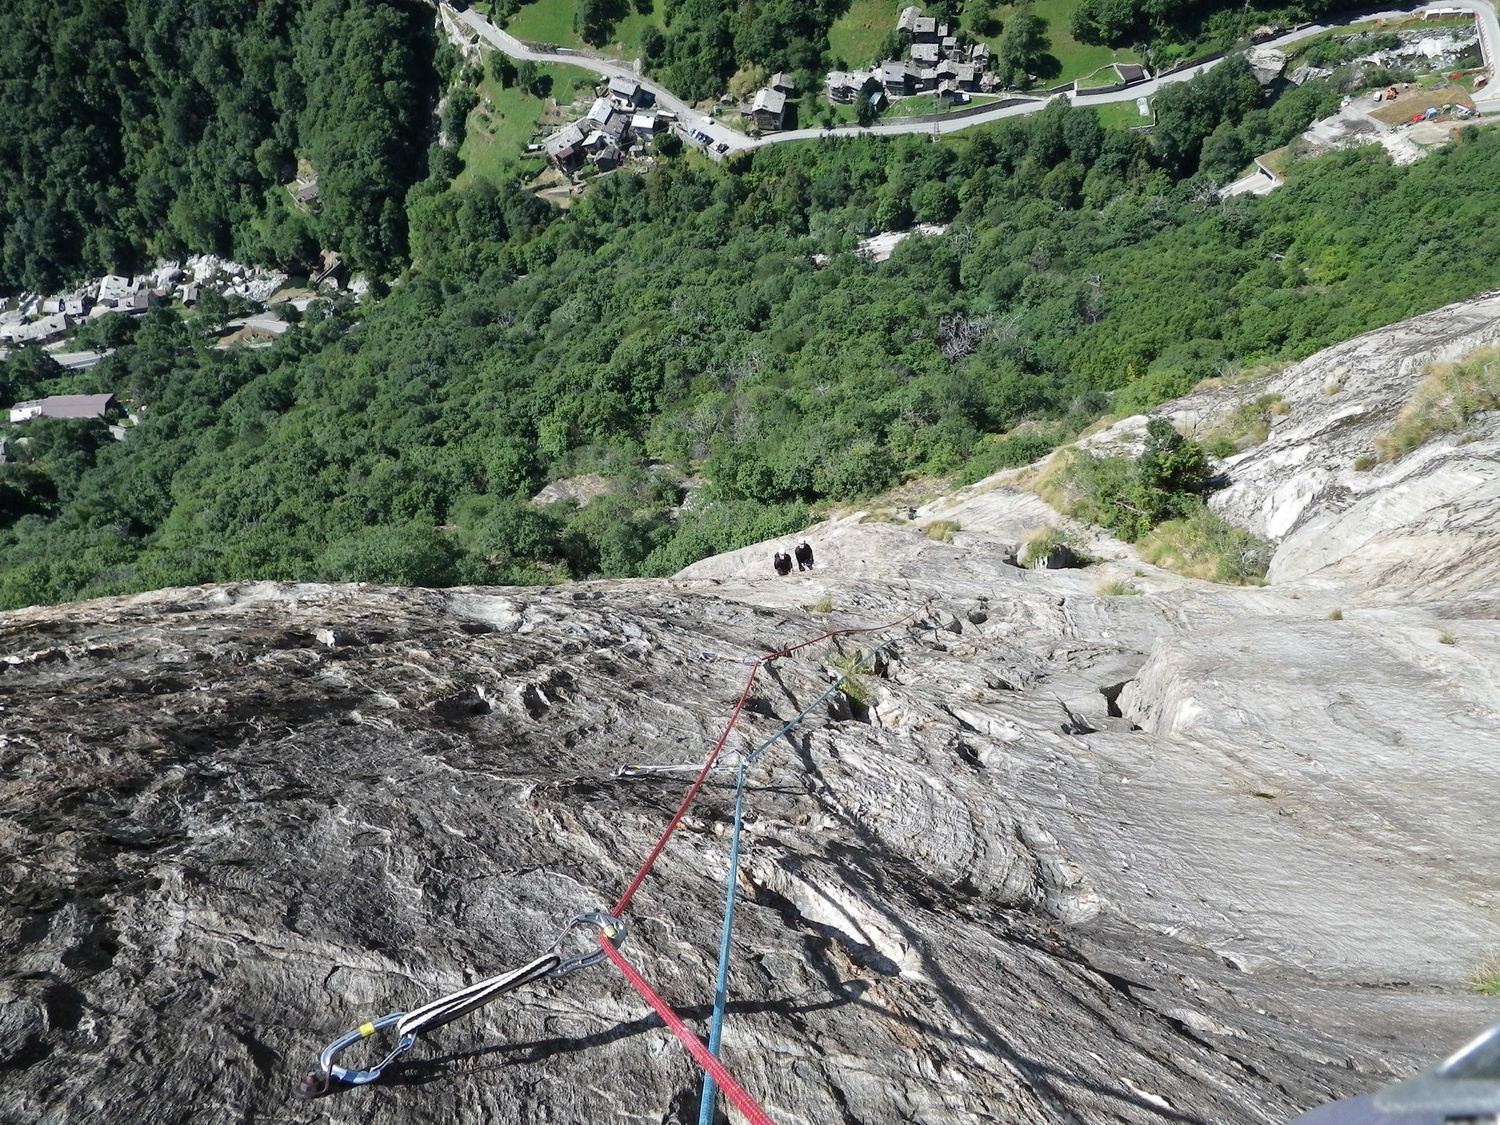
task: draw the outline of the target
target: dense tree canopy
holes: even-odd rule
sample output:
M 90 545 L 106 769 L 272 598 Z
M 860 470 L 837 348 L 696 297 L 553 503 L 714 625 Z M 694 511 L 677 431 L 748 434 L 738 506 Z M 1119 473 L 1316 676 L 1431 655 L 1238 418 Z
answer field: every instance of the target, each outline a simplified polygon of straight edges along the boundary
M 1236 4 L 1225 4 L 1220 0 L 1080 0 L 1071 17 L 1071 32 L 1080 42 L 1116 45 L 1150 45 L 1156 55 L 1169 60 L 1175 53 L 1172 46 L 1226 47 L 1258 25 L 1276 22 L 1286 26 L 1322 18 L 1343 10 L 1368 7 L 1359 0 L 1249 0 Z
M 1190 135 L 1264 137 L 1296 126 L 1275 107 L 1245 110 L 1237 126 L 1195 117 L 1169 149 L 1143 135 L 1101 129 L 1091 112 L 1058 103 L 1044 113 L 942 144 L 920 137 L 771 147 L 729 169 L 691 163 L 603 181 L 559 219 L 516 188 L 480 186 L 419 198 L 409 224 L 423 264 L 379 302 L 314 308 L 298 330 L 263 352 L 212 352 L 189 323 L 156 309 L 112 358 L 88 373 L 62 373 L 24 352 L 0 368 L 13 395 L 108 388 L 142 413 L 125 442 L 48 435 L 0 473 L 0 606 L 189 582 L 260 576 L 431 582 L 544 580 L 552 575 L 668 573 L 698 556 L 796 528 L 818 501 L 876 491 L 913 472 L 980 472 L 1033 459 L 1107 409 L 1138 410 L 1240 362 L 1297 355 L 1498 283 L 1500 137 L 1482 131 L 1410 168 L 1396 168 L 1375 148 L 1294 164 L 1288 186 L 1263 199 L 1218 200 L 1200 190 L 1202 173 L 1174 181 Z M 878 266 L 849 253 L 860 233 L 917 219 L 950 222 L 946 237 L 910 239 Z M 602 475 L 607 493 L 587 503 L 540 510 L 525 502 L 544 482 L 582 472 Z M 692 505 L 675 512 L 688 475 L 704 482 Z
M 427 172 L 424 161 L 436 81 L 432 16 L 417 5 L 382 0 L 6 0 L 0 14 L 0 193 L 0 291 L 52 285 L 74 273 L 130 269 L 151 252 L 208 251 L 293 265 L 313 257 L 320 244 L 341 249 L 358 267 L 379 271 L 399 262 L 405 249 L 403 199 L 408 186 Z M 322 208 L 311 217 L 296 209 L 280 185 L 292 177 L 301 158 L 319 175 Z
M 1267 197 L 1218 200 L 1213 181 L 1236 173 L 1244 155 L 1284 144 L 1338 99 L 1327 83 L 1311 82 L 1268 106 L 1242 63 L 1231 62 L 1159 95 L 1153 135 L 1102 128 L 1094 112 L 1057 101 L 1040 113 L 939 141 L 923 136 L 770 146 L 721 166 L 694 159 L 600 179 L 563 214 L 514 184 L 452 184 L 454 153 L 409 169 L 425 93 L 403 24 L 376 0 L 267 1 L 237 14 L 149 33 L 157 8 L 127 0 L 115 22 L 124 42 L 178 52 L 173 63 L 149 53 L 117 81 L 142 107 L 101 149 L 47 154 L 48 126 L 1 141 L 33 162 L 20 174 L 4 166 L 6 261 L 24 279 L 162 246 L 270 232 L 277 170 L 295 154 L 323 164 L 326 222 L 359 261 L 415 262 L 379 300 L 314 304 L 298 329 L 263 351 L 211 350 L 200 320 L 161 309 L 87 330 L 116 353 L 91 371 L 68 372 L 29 348 L 0 363 L 0 393 L 12 401 L 49 393 L 111 390 L 134 414 L 124 442 L 96 423 L 34 422 L 8 429 L 17 463 L 0 467 L 0 607 L 175 584 L 256 577 L 413 582 L 536 582 L 569 575 L 669 573 L 700 556 L 798 528 L 820 502 L 874 493 L 913 473 L 982 473 L 1035 459 L 1107 410 L 1139 410 L 1245 362 L 1294 356 L 1499 283 L 1500 135 L 1468 129 L 1455 147 L 1399 170 L 1376 148 L 1292 164 L 1288 185 Z M 668 24 L 725 41 L 725 67 L 758 22 L 803 19 L 792 9 L 747 7 L 715 19 L 679 0 Z M 138 76 L 201 70 L 196 90 L 216 114 L 163 140 L 174 88 Z M 862 236 L 922 221 L 950 224 L 942 238 L 911 237 L 880 265 L 852 253 Z M 246 166 L 226 104 L 260 95 L 266 108 L 296 103 L 295 121 L 257 117 Z M 69 177 L 59 205 L 72 241 L 36 240 L 37 188 Z M 595 483 L 580 501 L 539 508 L 529 500 L 545 483 L 583 475 Z M 265 69 L 239 60 L 251 41 L 282 53 Z M 444 128 L 463 128 L 463 87 L 451 91 Z M 33 44 L 67 34 L 37 21 L 18 25 Z M 111 57 L 105 46 L 74 61 L 88 74 Z M 157 168 L 164 145 L 181 166 Z

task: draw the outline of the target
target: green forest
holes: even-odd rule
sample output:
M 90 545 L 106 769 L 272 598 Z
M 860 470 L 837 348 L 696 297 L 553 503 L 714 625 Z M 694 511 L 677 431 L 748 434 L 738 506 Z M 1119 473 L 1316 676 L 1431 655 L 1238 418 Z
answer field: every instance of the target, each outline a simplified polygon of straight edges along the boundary
M 453 168 L 416 182 L 389 223 L 392 285 L 378 300 L 316 302 L 296 329 L 265 350 L 213 350 L 205 321 L 167 309 L 97 328 L 120 347 L 95 369 L 68 373 L 29 348 L 0 363 L 0 399 L 110 390 L 135 416 L 125 441 L 112 441 L 102 423 L 27 422 L 16 463 L 0 466 L 0 608 L 194 583 L 252 578 L 360 580 L 421 584 L 546 582 L 572 576 L 669 574 L 697 558 L 802 527 L 824 506 L 927 474 L 978 475 L 1034 460 L 1105 413 L 1136 411 L 1243 366 L 1294 357 L 1500 283 L 1500 134 L 1469 128 L 1451 148 L 1399 169 L 1376 147 L 1292 163 L 1288 185 L 1266 197 L 1219 200 L 1213 188 L 1253 153 L 1283 144 L 1339 100 L 1332 85 L 1313 81 L 1268 104 L 1242 61 L 1231 61 L 1158 95 L 1152 134 L 1101 128 L 1095 113 L 1057 102 L 1042 113 L 950 137 L 854 138 L 763 148 L 723 165 L 693 157 L 599 180 L 564 214 L 514 184 L 446 185 Z M 852 253 L 859 237 L 920 221 L 949 223 L 943 237 L 910 239 L 879 265 Z M 530 504 L 545 483 L 593 473 L 607 486 L 588 503 Z M 351 214 L 386 214 L 395 197 L 351 188 Z M 64 272 L 70 263 L 36 244 L 37 268 Z M 86 228 L 97 246 L 119 216 Z M 395 142 L 371 136 L 367 152 L 390 152 Z M 140 227 L 145 246 L 170 236 Z
M 315 258 L 320 246 L 337 246 L 357 267 L 382 273 L 402 263 L 405 246 L 405 196 L 412 183 L 424 178 L 433 107 L 451 61 L 435 40 L 432 12 L 417 5 L 365 0 L 8 0 L 0 12 L 0 190 L 0 291 L 51 287 L 79 273 L 127 272 L 154 256 L 204 250 L 294 268 Z M 295 209 L 282 185 L 291 180 L 303 159 L 319 176 L 321 208 L 312 216 Z

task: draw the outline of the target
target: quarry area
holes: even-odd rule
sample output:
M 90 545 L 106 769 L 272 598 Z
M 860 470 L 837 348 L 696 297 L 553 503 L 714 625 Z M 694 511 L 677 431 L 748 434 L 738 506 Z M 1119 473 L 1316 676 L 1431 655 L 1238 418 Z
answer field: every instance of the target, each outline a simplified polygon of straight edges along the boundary
M 769 664 L 709 781 L 632 905 L 623 951 L 663 997 L 700 1030 L 712 1003 L 735 766 L 879 643 L 890 644 L 759 759 L 750 774 L 723 1058 L 776 1122 L 1273 1122 L 1412 1073 L 1500 1017 L 1500 1001 L 1475 986 L 1500 958 L 1500 628 L 1500 418 L 1492 409 L 1394 459 L 1380 445 L 1428 371 L 1500 342 L 1500 294 L 1488 294 L 1346 342 L 1281 371 L 1204 387 L 1160 409 L 1187 435 L 1209 433 L 1247 402 L 1279 403 L 1263 439 L 1225 458 L 1215 511 L 1275 545 L 1266 586 L 1223 586 L 1152 567 L 1131 546 L 1057 515 L 1015 470 L 913 505 L 876 503 L 808 529 L 817 569 L 777 578 L 768 543 L 701 561 L 671 579 L 446 590 L 240 583 L 17 611 L 0 618 L 0 1061 L 12 1121 L 696 1121 L 701 1072 L 609 964 L 519 990 L 423 1039 L 384 1082 L 302 1103 L 294 1089 L 326 1043 L 349 1029 L 536 957 L 575 913 L 607 910 L 662 830 L 760 656 L 836 628 L 899 625 L 817 644 Z M 1015 565 L 1024 542 L 1059 526 L 1091 565 L 1041 570 Z M 1135 448 L 1146 421 L 1130 417 L 1084 440 L 1095 450 Z

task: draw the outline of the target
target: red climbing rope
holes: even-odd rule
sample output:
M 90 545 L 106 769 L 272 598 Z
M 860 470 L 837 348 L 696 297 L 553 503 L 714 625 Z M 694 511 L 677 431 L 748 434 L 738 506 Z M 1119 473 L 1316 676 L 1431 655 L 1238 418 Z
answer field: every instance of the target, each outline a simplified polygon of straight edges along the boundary
M 740 715 L 765 658 L 755 664 L 722 732 L 713 746 L 704 764 L 662 833 L 612 910 L 612 914 L 618 917 L 630 902 L 676 829 L 687 810 L 701 788 Z
M 702 1041 L 652 988 L 639 973 L 622 955 L 608 938 L 601 933 L 599 939 L 601 949 L 673 1032 L 692 1057 L 713 1079 L 726 1096 L 744 1115 L 751 1125 L 774 1125 L 771 1119 L 755 1100 L 729 1073 L 720 1060 L 713 1055 Z
M 611 911 L 618 918 L 631 901 L 677 828 L 704 783 L 742 712 L 760 670 L 772 661 L 834 637 L 884 631 L 895 627 L 916 616 L 920 608 L 884 625 L 833 630 L 761 657 L 752 666 L 740 695 L 707 758 L 660 836 Z M 623 957 L 602 930 L 599 937 L 600 948 L 673 1032 L 690 1054 L 753 1125 L 773 1125 L 770 1118 L 705 1045 Z
M 883 631 L 893 628 L 917 615 L 920 610 L 914 610 L 902 617 L 879 626 L 832 630 L 810 639 L 763 656 L 752 666 L 743 689 L 721 733 L 711 749 L 707 758 L 661 835 L 613 908 L 610 914 L 619 917 L 631 901 L 683 818 L 705 781 L 742 712 L 758 674 L 766 664 L 804 648 L 835 637 Z

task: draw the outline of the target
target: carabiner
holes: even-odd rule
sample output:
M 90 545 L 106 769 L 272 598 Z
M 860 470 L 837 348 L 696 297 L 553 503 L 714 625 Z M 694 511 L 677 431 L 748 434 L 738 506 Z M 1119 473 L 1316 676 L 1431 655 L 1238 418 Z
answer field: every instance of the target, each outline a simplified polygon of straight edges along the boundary
M 628 928 L 622 919 L 603 912 L 588 912 L 573 916 L 552 945 L 553 951 L 559 951 L 564 941 L 574 929 L 585 923 L 592 925 L 617 945 L 622 944 L 628 935 Z M 606 958 L 602 950 L 596 949 L 588 953 L 564 960 L 548 973 L 548 977 L 560 977 L 600 963 Z
M 304 1098 L 316 1098 L 327 1092 L 332 1081 L 352 1086 L 369 1084 L 379 1079 L 384 1068 L 414 1046 L 416 1035 L 403 1035 L 392 1050 L 375 1066 L 364 1069 L 353 1069 L 336 1065 L 334 1060 L 341 1052 L 381 1031 L 396 1027 L 407 1013 L 395 1012 L 366 1023 L 346 1033 L 328 1045 L 319 1056 L 319 1070 L 310 1072 L 302 1079 L 299 1092 Z

